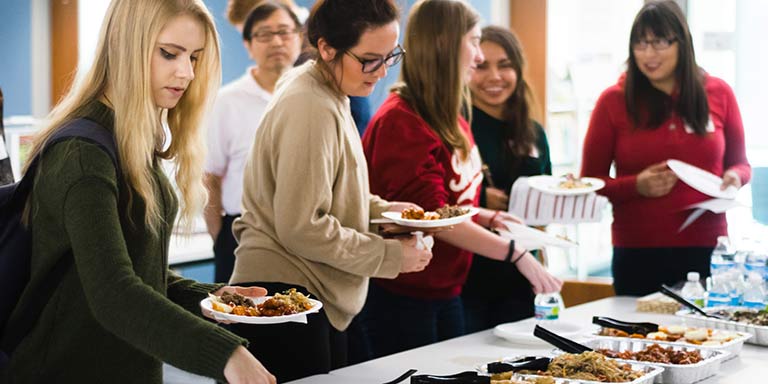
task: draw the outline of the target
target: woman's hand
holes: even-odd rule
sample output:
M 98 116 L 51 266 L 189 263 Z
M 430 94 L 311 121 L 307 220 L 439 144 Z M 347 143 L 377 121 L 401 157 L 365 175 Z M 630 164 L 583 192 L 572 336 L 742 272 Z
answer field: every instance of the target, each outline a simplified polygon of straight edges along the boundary
M 678 179 L 675 173 L 666 166 L 666 161 L 649 166 L 637 175 L 636 186 L 638 193 L 645 197 L 660 197 L 669 193 L 676 183 Z
M 490 187 L 485 187 L 486 199 L 486 205 L 488 209 L 495 210 L 499 210 L 506 211 L 508 208 L 509 200 L 509 196 L 502 190 L 496 188 Z
M 722 179 L 723 181 L 720 188 L 722 190 L 724 190 L 731 186 L 733 186 L 739 189 L 742 187 L 742 183 L 739 174 L 732 170 L 727 170 L 723 175 Z
M 410 236 L 412 237 L 400 239 L 403 249 L 403 258 L 400 272 L 403 273 L 418 272 L 424 270 L 431 260 L 432 256 L 431 250 L 417 248 L 417 238 L 414 236 Z
M 535 294 L 559 292 L 561 290 L 563 282 L 559 279 L 548 272 L 544 266 L 540 263 L 528 252 L 516 263 L 518 269 L 528 280 L 532 287 Z
M 255 286 L 251 287 L 229 286 L 225 286 L 212 293 L 220 297 L 224 292 L 235 293 L 248 297 L 259 297 L 267 295 L 267 290 L 264 288 Z
M 520 218 L 504 210 L 492 210 L 485 208 L 479 208 L 479 214 L 477 223 L 482 226 L 489 229 L 508 229 L 504 223 L 505 221 L 509 221 L 520 224 L 524 224 L 524 221 Z
M 237 347 L 230 357 L 224 369 L 224 375 L 229 384 L 276 384 L 276 378 L 271 374 L 265 368 L 243 345 Z

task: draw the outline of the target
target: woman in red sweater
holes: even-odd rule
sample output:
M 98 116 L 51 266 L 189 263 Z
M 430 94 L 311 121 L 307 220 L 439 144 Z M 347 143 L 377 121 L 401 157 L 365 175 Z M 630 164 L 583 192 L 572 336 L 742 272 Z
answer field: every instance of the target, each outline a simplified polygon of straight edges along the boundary
M 738 106 L 733 92 L 724 81 L 707 74 L 696 63 L 691 35 L 681 9 L 674 1 L 646 3 L 636 17 L 631 30 L 629 49 L 628 69 L 618 82 L 603 92 L 594 108 L 583 148 L 582 176 L 599 177 L 606 181 L 606 187 L 599 192 L 610 198 L 614 212 L 612 235 L 614 250 L 612 266 L 616 293 L 620 295 L 642 295 L 656 291 L 662 283 L 671 284 L 683 279 L 687 271 L 698 271 L 701 276 L 709 276 L 710 255 L 718 236 L 727 234 L 726 215 L 707 212 L 681 232 L 680 227 L 691 212 L 688 206 L 712 198 L 681 182 L 665 163 L 670 159 L 677 159 L 722 176 L 722 189 L 732 185 L 739 188 L 750 179 L 751 171 L 745 153 L 744 134 Z M 608 175 L 612 164 L 615 168 L 615 176 Z
M 434 210 L 445 205 L 477 206 L 482 178 L 480 157 L 467 121 L 460 117 L 461 106 L 471 106 L 467 84 L 474 70 L 484 60 L 479 45 L 481 36 L 477 14 L 463 2 L 453 1 L 426 0 L 417 3 L 411 10 L 404 42 L 406 53 L 402 63 L 401 81 L 371 120 L 363 138 L 364 151 L 368 162 L 371 191 L 387 199 L 407 199 L 428 210 Z M 515 220 L 509 213 L 481 208 L 476 220 L 459 224 L 451 231 L 437 233 L 432 262 L 423 271 L 401 276 L 393 280 L 373 279 L 360 321 L 368 334 L 373 354 L 377 357 L 462 335 L 466 331 L 460 294 L 470 267 L 473 253 L 515 264 L 537 293 L 559 291 L 560 281 L 548 273 L 530 253 L 487 230 L 501 225 L 502 219 Z

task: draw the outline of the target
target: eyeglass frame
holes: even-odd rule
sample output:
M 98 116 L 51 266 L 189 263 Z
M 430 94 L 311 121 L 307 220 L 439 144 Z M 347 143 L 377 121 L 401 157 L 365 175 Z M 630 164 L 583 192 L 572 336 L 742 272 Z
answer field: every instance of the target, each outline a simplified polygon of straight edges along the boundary
M 651 40 L 643 39 L 639 39 L 631 43 L 632 49 L 635 51 L 645 51 L 649 46 L 655 51 L 662 51 L 670 48 L 674 42 L 679 41 L 675 36 L 670 38 L 655 38 Z M 659 47 L 658 45 L 664 43 L 665 41 L 667 45 L 663 47 Z
M 256 42 L 266 43 L 271 42 L 276 35 L 283 41 L 288 41 L 291 35 L 300 33 L 300 28 L 294 28 L 292 29 L 280 29 L 276 31 L 267 30 L 257 31 L 251 34 L 251 39 L 258 41 Z M 259 37 L 258 35 L 262 35 L 264 37 Z
M 389 68 L 399 63 L 405 55 L 406 52 L 399 43 L 390 53 L 385 56 L 374 59 L 365 59 L 361 58 L 348 50 L 344 52 L 348 54 L 356 60 L 361 64 L 361 69 L 363 73 L 371 73 L 375 72 L 385 65 Z M 366 71 L 365 68 L 369 63 L 373 63 L 378 62 L 373 69 Z M 386 62 L 391 59 L 396 59 L 390 64 L 386 64 Z

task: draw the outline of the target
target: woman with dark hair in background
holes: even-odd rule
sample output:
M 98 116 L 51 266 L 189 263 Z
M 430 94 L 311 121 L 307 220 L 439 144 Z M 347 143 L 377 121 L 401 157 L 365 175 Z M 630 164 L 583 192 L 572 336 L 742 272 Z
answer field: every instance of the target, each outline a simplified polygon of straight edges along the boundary
M 262 120 L 245 171 L 242 217 L 234 222 L 234 232 L 239 241 L 232 281 L 263 286 L 273 293 L 293 288 L 318 298 L 324 305 L 320 313 L 309 315 L 307 324 L 289 323 L 266 325 L 233 324 L 232 330 L 252 341 L 250 349 L 281 382 L 326 372 L 347 365 L 346 329 L 364 304 L 369 277 L 395 278 L 398 274 L 423 270 L 432 257 L 430 251 L 417 249 L 416 238 L 385 239 L 369 231 L 370 220 L 389 210 L 400 212 L 411 203 L 392 203 L 370 194 L 366 163 L 359 137 L 350 113 L 348 95 L 368 96 L 375 85 L 404 54 L 398 46 L 398 10 L 393 0 L 360 0 L 353 7 L 345 0 L 320 0 L 312 9 L 307 25 L 308 40 L 318 52 L 317 60 L 307 62 L 284 75 Z
M 686 228 L 679 230 L 690 212 L 686 207 L 711 198 L 681 182 L 665 162 L 670 159 L 677 159 L 723 177 L 721 189 L 731 186 L 739 188 L 750 180 L 751 169 L 746 158 L 743 127 L 737 102 L 732 90 L 724 81 L 705 72 L 696 63 L 692 38 L 682 10 L 674 1 L 654 1 L 644 4 L 634 20 L 630 34 L 628 67 L 617 83 L 603 92 L 593 111 L 583 150 L 582 176 L 599 177 L 606 181 L 606 187 L 599 192 L 610 198 L 614 211 L 612 234 L 614 249 L 612 268 L 616 293 L 620 295 L 642 295 L 657 291 L 661 283 L 672 284 L 684 278 L 687 271 L 697 271 L 702 276 L 709 276 L 710 256 L 718 236 L 727 234 L 726 214 L 716 214 L 708 211 Z M 615 167 L 615 178 L 609 175 L 612 163 Z
M 12 170 L 10 164 L 10 157 L 8 157 L 7 149 L 5 145 L 5 137 L 3 119 L 3 96 L 1 88 L 0 91 L 0 147 L 0 170 L 0 186 L 8 184 L 13 183 L 14 180 Z
M 522 47 L 515 34 L 505 28 L 491 26 L 483 28 L 480 43 L 485 60 L 477 66 L 468 85 L 472 94 L 472 133 L 487 171 L 481 188 L 480 206 L 495 210 L 507 210 L 510 189 L 518 177 L 544 174 L 551 175 L 552 169 L 547 139 L 542 126 L 531 118 L 532 93 L 522 74 L 525 65 Z M 473 257 L 471 268 L 462 292 L 467 332 L 471 333 L 493 327 L 499 324 L 534 316 L 534 294 L 529 282 L 514 265 L 483 257 Z
M 429 211 L 446 205 L 477 206 L 482 178 L 480 157 L 467 121 L 460 115 L 463 106 L 469 106 L 469 91 L 466 85 L 475 67 L 481 63 L 479 15 L 465 3 L 460 1 L 425 0 L 415 4 L 411 10 L 404 42 L 407 53 L 402 68 L 400 82 L 374 116 L 363 138 L 363 144 L 368 161 L 372 191 L 389 199 L 414 201 Z M 515 265 L 534 287 L 535 292 L 553 292 L 559 290 L 561 282 L 549 274 L 528 251 L 486 230 L 503 226 L 502 220 L 516 220 L 509 213 L 481 208 L 476 220 L 469 220 L 455 226 L 452 231 L 436 233 L 433 262 L 422 272 L 400 276 L 393 280 L 375 279 L 369 290 L 368 300 L 360 320 L 369 336 L 374 357 L 382 356 L 465 334 L 464 314 L 460 294 L 469 269 L 473 253 Z

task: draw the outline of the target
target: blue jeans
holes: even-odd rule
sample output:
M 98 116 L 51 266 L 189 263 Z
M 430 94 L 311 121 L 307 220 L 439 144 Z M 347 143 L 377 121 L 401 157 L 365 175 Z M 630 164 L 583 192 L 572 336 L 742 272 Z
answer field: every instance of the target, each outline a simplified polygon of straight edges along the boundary
M 362 330 L 367 337 L 373 358 L 379 357 L 419 347 L 465 334 L 465 327 L 463 307 L 460 297 L 433 300 L 413 298 L 392 293 L 372 283 L 369 290 L 366 304 L 358 319 Z M 350 351 L 351 354 L 359 351 Z

